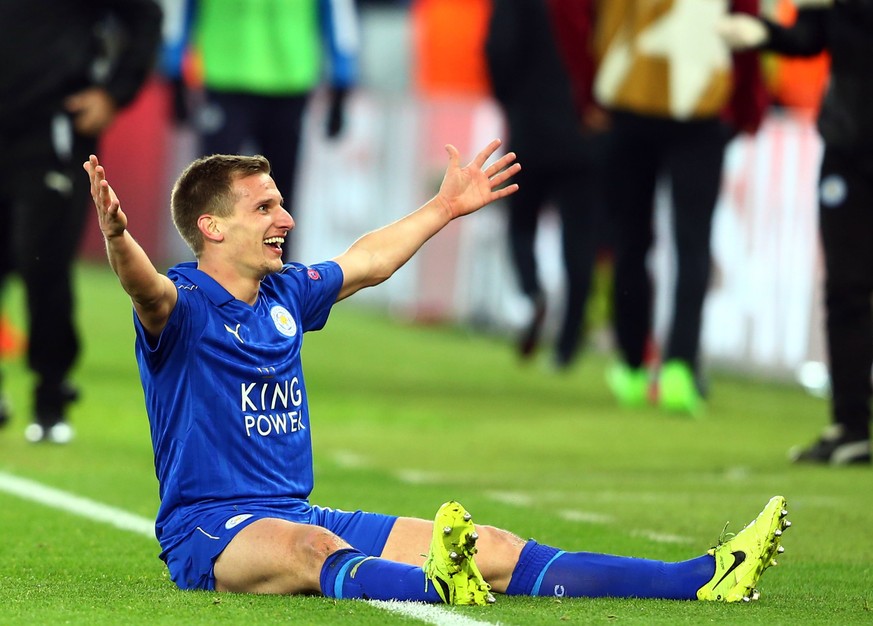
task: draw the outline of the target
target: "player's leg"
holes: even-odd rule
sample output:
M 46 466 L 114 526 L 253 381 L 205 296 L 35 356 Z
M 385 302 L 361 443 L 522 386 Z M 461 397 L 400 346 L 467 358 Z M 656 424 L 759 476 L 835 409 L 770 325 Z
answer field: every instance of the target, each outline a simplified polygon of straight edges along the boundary
M 724 540 L 702 556 L 681 562 L 670 562 L 585 552 L 568 552 L 532 541 L 524 541 L 509 532 L 486 526 L 476 526 L 478 552 L 475 557 L 475 570 L 461 570 L 460 588 L 468 588 L 466 580 L 479 572 L 495 591 L 515 595 L 582 597 L 628 597 L 670 599 L 735 601 L 757 599 L 756 586 L 764 571 L 775 563 L 775 556 L 782 551 L 780 544 L 782 532 L 789 527 L 785 499 L 778 495 L 770 500 L 756 519 L 731 538 Z M 433 537 L 428 562 L 435 557 L 435 552 L 463 551 L 463 535 L 471 525 L 462 507 L 456 508 L 461 517 L 453 516 L 451 502 L 440 507 L 435 526 L 426 521 L 399 518 L 382 553 L 383 557 L 415 564 L 421 563 L 422 546 Z M 441 537 L 449 537 L 448 545 L 435 547 Z M 463 553 L 461 557 L 473 564 L 472 553 Z M 442 556 L 443 560 L 457 563 L 450 557 Z
M 778 496 L 771 499 L 756 519 L 731 539 L 722 541 L 705 555 L 681 562 L 669 562 L 584 552 L 567 552 L 531 541 L 524 548 L 506 591 L 507 595 L 522 595 L 572 597 L 626 597 L 689 600 L 694 599 L 728 601 L 757 599 L 756 586 L 764 570 L 775 563 L 774 557 L 781 551 L 780 540 L 782 533 L 789 525 L 784 498 Z M 481 567 L 486 567 L 486 559 L 480 558 Z
M 375 555 L 373 547 L 384 542 L 365 535 L 368 528 L 377 536 L 387 530 L 386 521 L 394 527 L 394 517 L 359 512 L 351 513 L 315 508 L 313 519 L 334 527 L 360 542 L 366 553 L 325 527 L 314 523 L 302 524 L 275 518 L 260 518 L 241 529 L 216 559 L 214 567 L 214 589 L 225 591 L 284 594 L 317 593 L 339 599 L 403 600 L 434 603 L 467 604 L 483 604 L 493 600 L 479 574 L 468 587 L 461 585 L 469 579 L 455 571 L 442 576 L 428 575 L 420 564 L 391 560 Z M 462 523 L 451 522 L 453 530 L 473 529 L 468 519 Z M 463 553 L 470 561 L 459 564 L 465 572 L 472 566 L 472 551 Z M 442 561 L 447 565 L 451 559 L 440 554 Z M 439 584 L 448 578 L 450 584 Z M 470 540 L 469 532 L 463 539 Z
M 214 562 L 215 590 L 222 591 L 274 594 L 320 593 L 320 574 L 326 558 L 338 550 L 351 548 L 346 542 L 324 528 L 273 518 L 262 518 L 243 528 L 228 544 Z
M 459 554 L 471 563 L 475 562 L 476 570 L 461 572 L 459 580 L 442 576 L 443 581 L 465 589 L 469 588 L 468 579 L 475 579 L 478 571 L 494 592 L 510 595 L 584 597 L 631 597 L 673 599 L 694 599 L 698 590 L 713 577 L 715 562 L 711 555 L 680 563 L 667 563 L 659 561 L 585 552 L 568 552 L 530 540 L 526 541 L 507 531 L 478 524 L 475 529 L 478 535 L 476 559 L 457 548 Z M 442 560 L 448 564 L 453 560 L 448 556 L 449 548 L 434 547 L 443 527 L 440 517 L 447 504 L 438 511 L 436 524 L 421 520 L 399 518 L 382 553 L 382 557 L 423 565 L 424 546 L 431 542 L 428 561 L 443 552 Z M 450 538 L 461 533 L 448 533 Z
M 485 525 L 475 525 L 477 535 L 475 562 L 476 568 L 494 592 L 514 595 L 585 597 L 647 597 L 692 599 L 699 588 L 712 578 L 715 563 L 710 556 L 701 557 L 698 563 L 676 564 L 626 557 L 584 552 L 567 552 L 532 541 L 526 541 L 507 531 Z M 424 566 L 425 546 L 431 541 L 429 560 L 442 550 L 433 546 L 443 526 L 439 521 L 443 506 L 437 516 L 437 523 L 407 518 L 399 518 L 382 553 L 382 557 Z M 467 587 L 467 578 L 476 578 L 476 571 L 463 573 L 457 585 Z M 442 561 L 451 562 L 447 547 Z M 474 558 L 455 550 L 472 563 Z
M 424 573 L 420 567 L 367 555 L 354 548 L 336 534 L 319 525 L 298 523 L 275 518 L 261 518 L 251 523 L 238 532 L 217 558 L 214 565 L 214 589 L 221 591 L 286 595 L 321 593 L 326 596 L 339 599 L 404 600 L 437 603 L 443 600 L 433 587 L 427 588 Z

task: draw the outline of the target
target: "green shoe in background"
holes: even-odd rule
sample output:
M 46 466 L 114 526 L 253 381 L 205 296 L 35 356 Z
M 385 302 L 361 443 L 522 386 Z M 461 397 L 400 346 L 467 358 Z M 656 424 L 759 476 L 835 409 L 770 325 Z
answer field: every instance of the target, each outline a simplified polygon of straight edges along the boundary
M 703 401 L 698 390 L 693 371 L 685 361 L 675 360 L 670 360 L 662 365 L 659 376 L 658 405 L 664 409 L 698 416 L 703 407 Z
M 645 405 L 648 399 L 649 383 L 649 373 L 644 367 L 632 368 L 622 362 L 609 367 L 606 374 L 607 384 L 620 405 L 627 407 L 639 407 Z

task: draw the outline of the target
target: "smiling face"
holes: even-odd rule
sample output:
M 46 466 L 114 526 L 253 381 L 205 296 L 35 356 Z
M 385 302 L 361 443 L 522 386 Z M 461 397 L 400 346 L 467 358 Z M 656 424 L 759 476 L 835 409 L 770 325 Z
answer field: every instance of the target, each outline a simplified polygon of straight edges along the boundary
M 221 236 L 222 257 L 233 266 L 240 277 L 261 279 L 268 274 L 279 271 L 282 266 L 282 247 L 286 236 L 294 227 L 294 221 L 282 205 L 283 200 L 272 178 L 264 173 L 235 178 L 232 185 L 235 201 L 232 213 L 226 217 L 214 217 Z

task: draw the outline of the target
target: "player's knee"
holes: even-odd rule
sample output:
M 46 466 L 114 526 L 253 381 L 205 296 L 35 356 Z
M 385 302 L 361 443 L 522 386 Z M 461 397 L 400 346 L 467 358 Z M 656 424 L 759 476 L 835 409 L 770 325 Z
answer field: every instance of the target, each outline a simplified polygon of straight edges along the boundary
M 303 553 L 303 558 L 315 568 L 319 571 L 329 555 L 341 549 L 350 548 L 351 546 L 338 536 L 326 529 L 318 526 L 308 526 L 296 548 Z
M 494 549 L 503 554 L 505 554 L 509 557 L 513 556 L 517 558 L 527 541 L 509 531 L 491 526 L 477 526 L 481 537 L 484 531 L 490 538 L 490 542 L 494 544 Z
M 476 529 L 480 537 L 478 545 L 481 554 L 488 556 L 488 561 L 496 565 L 497 570 L 509 569 L 513 568 L 526 542 L 525 540 L 510 532 L 496 527 L 484 525 L 477 525 Z
M 491 526 L 483 525 L 476 525 L 480 538 L 477 544 L 479 551 L 476 557 L 476 561 L 484 578 L 490 583 L 495 591 L 502 592 L 506 589 L 526 541 L 511 532 Z

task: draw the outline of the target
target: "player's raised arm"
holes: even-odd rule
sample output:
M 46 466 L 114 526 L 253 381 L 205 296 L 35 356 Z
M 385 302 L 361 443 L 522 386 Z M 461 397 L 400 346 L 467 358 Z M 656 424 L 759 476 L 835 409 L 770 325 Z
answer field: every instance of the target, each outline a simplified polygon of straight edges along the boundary
M 420 208 L 397 221 L 362 236 L 344 253 L 335 259 L 343 271 L 345 277 L 337 300 L 342 299 L 365 287 L 376 285 L 387 279 L 413 256 L 427 240 L 442 229 L 453 219 L 472 213 L 494 201 L 514 193 L 518 188 L 517 184 L 503 185 L 522 168 L 515 160 L 516 156 L 511 151 L 485 168 L 485 164 L 502 143 L 496 138 L 476 155 L 467 166 L 461 168 L 459 152 L 453 145 L 446 145 L 449 163 L 438 193 Z
M 90 176 L 92 197 L 97 211 L 99 225 L 104 237 L 110 265 L 118 277 L 122 286 L 130 297 L 138 317 L 147 331 L 154 336 L 159 335 L 176 303 L 177 295 L 175 286 L 170 279 L 158 272 L 144 251 L 127 230 L 127 217 L 121 208 L 118 197 L 106 179 L 105 171 L 95 155 L 91 155 L 88 161 L 82 165 Z

